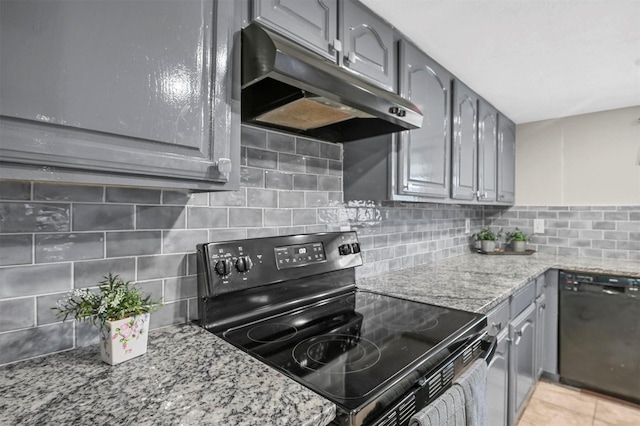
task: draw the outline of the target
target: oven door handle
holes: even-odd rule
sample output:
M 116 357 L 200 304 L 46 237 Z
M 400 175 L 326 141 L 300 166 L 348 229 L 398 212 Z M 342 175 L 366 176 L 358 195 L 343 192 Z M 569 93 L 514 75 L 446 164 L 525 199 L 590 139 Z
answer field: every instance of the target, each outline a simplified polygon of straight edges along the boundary
M 495 354 L 497 347 L 497 337 L 488 335 L 481 340 L 481 349 L 483 350 L 483 354 L 481 356 L 485 361 L 488 366 L 492 359 Z

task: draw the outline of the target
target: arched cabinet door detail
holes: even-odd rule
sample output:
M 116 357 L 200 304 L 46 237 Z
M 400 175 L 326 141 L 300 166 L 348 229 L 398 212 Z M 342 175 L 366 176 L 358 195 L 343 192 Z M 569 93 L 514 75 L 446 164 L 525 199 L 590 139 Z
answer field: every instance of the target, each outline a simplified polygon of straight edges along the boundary
M 452 185 L 451 198 L 459 200 L 471 201 L 476 199 L 477 183 L 477 111 L 478 97 L 470 88 L 456 79 L 453 85 L 453 132 L 452 155 Z
M 515 201 L 515 163 L 516 159 L 515 124 L 500 113 L 498 116 L 498 189 L 498 202 L 513 204 Z
M 438 198 L 445 198 L 449 196 L 450 186 L 450 146 L 451 74 L 411 44 L 400 41 L 400 63 L 404 65 L 400 77 L 400 89 L 401 95 L 416 104 L 425 117 L 421 128 L 399 134 L 399 173 L 398 192 L 407 195 L 414 195 Z
M 392 27 L 358 2 L 344 1 L 342 5 L 341 24 L 341 36 L 343 44 L 343 51 L 339 63 L 345 68 L 391 91 L 396 91 L 396 61 L 397 57 L 394 46 L 394 35 Z
M 337 0 L 314 0 L 310 1 L 290 0 L 255 0 L 252 4 L 252 19 L 288 37 L 311 50 L 335 62 L 337 58 L 337 54 L 340 49 L 340 43 L 337 39 L 337 27 L 338 23 L 337 12 Z
M 489 202 L 496 201 L 497 197 L 497 155 L 498 151 L 497 146 L 497 110 L 480 98 L 478 108 L 479 117 L 478 126 L 478 199 L 482 202 Z

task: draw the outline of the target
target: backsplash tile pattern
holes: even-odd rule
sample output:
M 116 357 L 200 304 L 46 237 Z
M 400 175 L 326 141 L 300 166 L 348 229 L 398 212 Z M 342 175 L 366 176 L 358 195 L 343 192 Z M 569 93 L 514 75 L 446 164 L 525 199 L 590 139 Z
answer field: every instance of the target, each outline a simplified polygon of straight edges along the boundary
M 357 273 L 362 277 L 463 253 L 468 249 L 468 238 L 463 235 L 465 217 L 471 218 L 475 228 L 482 224 L 482 209 L 478 207 L 362 202 L 343 203 L 342 184 L 342 146 L 248 127 L 243 127 L 240 191 L 191 194 L 150 189 L 70 185 L 33 182 L 0 181 L 0 364 L 97 342 L 97 332 L 88 323 L 60 322 L 49 309 L 72 288 L 95 287 L 110 271 L 135 282 L 137 287 L 163 301 L 164 306 L 152 315 L 152 328 L 184 322 L 197 318 L 195 245 L 200 242 L 250 238 L 296 233 L 333 231 L 348 228 L 356 229 L 361 237 L 365 264 Z
M 470 250 L 470 236 L 464 234 L 465 219 L 470 218 L 472 233 L 485 225 L 515 227 L 530 231 L 536 218 L 545 219 L 546 233 L 531 240 L 532 247 L 550 253 L 640 259 L 640 207 L 518 207 L 514 208 L 362 201 L 343 202 L 342 183 L 342 146 L 243 126 L 241 168 L 241 187 L 239 191 L 190 194 L 174 191 L 7 181 L 0 181 L 0 364 L 83 346 L 97 341 L 97 332 L 89 323 L 59 322 L 50 309 L 68 290 L 95 286 L 109 272 L 117 273 L 165 304 L 152 317 L 152 328 L 185 322 L 197 318 L 195 244 L 207 241 L 218 241 L 300 233 L 352 229 L 357 231 L 363 248 L 364 265 L 356 270 L 358 278 L 409 267 L 465 253 Z
M 508 210 L 485 207 L 485 224 L 498 228 L 511 229 L 517 226 L 526 233 L 532 235 L 528 247 L 547 253 L 561 255 L 634 260 L 640 261 L 640 206 L 517 206 Z M 533 234 L 533 219 L 544 219 L 545 230 L 544 234 Z

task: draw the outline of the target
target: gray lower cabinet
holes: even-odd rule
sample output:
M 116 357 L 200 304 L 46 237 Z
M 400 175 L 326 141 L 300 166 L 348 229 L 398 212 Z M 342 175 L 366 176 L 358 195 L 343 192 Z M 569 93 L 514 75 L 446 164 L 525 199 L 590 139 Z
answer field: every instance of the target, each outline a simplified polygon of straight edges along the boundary
M 509 385 L 509 355 L 510 347 L 509 330 L 510 306 L 509 300 L 506 300 L 488 314 L 488 333 L 497 338 L 497 347 L 494 356 L 488 365 L 487 376 L 487 425 L 496 426 L 503 426 L 507 425 L 508 417 Z
M 496 426 L 504 426 L 508 424 L 508 405 L 509 373 L 509 358 L 510 342 L 508 332 L 506 329 L 498 335 L 496 351 L 488 367 L 487 374 L 487 425 Z
M 335 62 L 337 58 L 337 49 L 340 50 L 340 43 L 337 39 L 338 14 L 337 0 L 313 0 L 309 1 L 291 0 L 254 0 L 252 4 L 252 19 L 286 36 L 313 51 Z
M 451 150 L 450 127 L 450 107 L 452 75 L 428 56 L 411 44 L 402 40 L 399 44 L 399 56 L 402 66 L 400 74 L 400 94 L 418 106 L 425 116 L 422 127 L 415 130 L 398 133 L 398 194 L 424 197 L 447 198 L 450 190 L 450 154 Z
M 549 343 L 548 331 L 558 322 L 551 322 L 547 308 L 547 295 L 553 291 L 552 286 L 546 284 L 551 274 L 541 275 L 530 281 L 512 296 L 488 313 L 488 333 L 497 337 L 497 347 L 496 354 L 488 367 L 487 388 L 487 425 L 515 425 L 526 404 L 535 384 L 544 370 L 546 375 L 550 357 L 549 350 L 553 350 L 557 343 Z M 557 270 L 555 276 L 557 282 Z
M 545 336 L 544 334 L 546 329 L 545 325 L 546 321 L 546 298 L 544 293 L 536 298 L 535 304 L 536 312 L 536 341 L 535 348 L 536 346 L 535 355 L 535 376 L 536 380 L 541 377 L 543 371 L 544 359 L 546 355 Z
M 542 341 L 542 345 L 544 346 L 542 364 L 542 369 L 545 377 L 558 381 L 558 269 L 550 269 L 545 274 L 545 283 L 544 294 L 545 298 L 544 321 L 544 331 Z
M 393 28 L 384 20 L 372 12 L 358 1 L 340 1 L 341 11 L 339 17 L 340 36 L 342 43 L 342 50 L 338 63 L 343 67 L 383 87 L 395 92 L 396 88 L 397 55 L 395 48 L 395 36 Z
M 536 381 L 535 361 L 536 327 L 536 313 L 535 305 L 531 304 L 511 322 L 509 335 L 512 343 L 510 353 L 510 389 L 509 420 L 510 424 L 514 424 L 525 405 Z
M 234 76 L 239 70 L 233 59 L 233 33 L 239 29 L 241 14 L 235 2 L 204 0 L 196 1 L 128 2 L 44 0 L 0 1 L 0 60 L 2 67 L 0 78 L 0 132 L 2 136 L 0 178 L 176 188 L 194 190 L 236 189 L 239 184 L 240 138 L 239 103 L 233 96 Z
M 476 200 L 477 182 L 477 128 L 478 106 L 478 96 L 468 86 L 454 78 L 453 87 L 453 107 L 452 118 L 453 122 L 452 153 L 452 177 L 451 198 L 456 200 L 471 201 Z
M 515 202 L 515 166 L 516 144 L 516 131 L 515 124 L 502 114 L 498 114 L 498 175 L 497 179 L 498 185 L 498 202 L 512 204 Z
M 478 200 L 484 203 L 492 202 L 497 200 L 497 155 L 498 151 L 497 142 L 497 129 L 498 111 L 485 100 L 480 99 L 478 106 Z

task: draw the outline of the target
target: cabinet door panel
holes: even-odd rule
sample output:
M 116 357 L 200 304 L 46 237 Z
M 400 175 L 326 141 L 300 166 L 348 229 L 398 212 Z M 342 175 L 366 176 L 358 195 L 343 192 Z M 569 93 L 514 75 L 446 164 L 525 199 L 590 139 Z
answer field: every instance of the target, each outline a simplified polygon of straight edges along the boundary
M 158 176 L 192 181 L 227 182 L 229 177 L 214 166 L 218 155 L 230 158 L 228 123 L 214 122 L 213 102 L 224 98 L 223 93 L 214 93 L 213 88 L 220 89 L 214 71 L 215 34 L 214 3 L 210 0 L 187 2 L 166 1 L 152 2 L 82 2 L 63 0 L 2 2 L 2 36 L 0 89 L 3 97 L 0 112 L 3 135 L 2 160 L 20 164 L 58 167 L 62 170 L 103 171 L 117 175 Z M 219 141 L 220 150 L 214 150 L 212 138 L 223 129 L 226 137 Z
M 389 25 L 358 2 L 348 1 L 341 2 L 343 9 L 341 30 L 341 37 L 343 44 L 342 66 L 369 79 L 379 85 L 395 92 L 396 66 L 397 68 L 393 31 Z
M 478 125 L 478 189 L 480 199 L 484 202 L 496 201 L 497 195 L 497 111 L 485 101 L 480 99 L 478 107 L 479 116 Z
M 535 362 L 536 322 L 536 312 L 535 305 L 531 305 L 516 318 L 512 323 L 510 327 L 510 333 L 512 341 L 511 354 L 510 394 L 511 398 L 510 408 L 511 422 L 516 419 L 518 415 L 523 408 L 529 394 L 531 392 L 536 381 Z
M 545 338 L 544 333 L 546 329 L 546 299 L 544 294 L 536 299 L 536 337 L 535 376 L 536 380 L 542 375 L 543 367 L 545 363 L 544 359 L 546 354 L 545 349 Z
M 496 426 L 505 426 L 507 423 L 508 391 L 509 371 L 508 367 L 509 351 L 509 342 L 507 329 L 497 337 L 497 346 L 495 354 L 488 367 L 487 376 L 487 425 Z
M 515 157 L 516 153 L 515 136 L 515 124 L 499 113 L 498 118 L 498 148 L 499 152 L 498 159 L 498 201 L 513 204 L 515 201 Z
M 450 98 L 451 74 L 409 43 L 400 42 L 400 62 L 404 67 L 401 74 L 401 95 L 416 104 L 425 116 L 421 128 L 401 133 L 399 146 L 400 156 L 399 179 L 400 177 L 399 193 L 444 198 L 449 195 L 450 157 Z
M 336 62 L 336 53 L 333 47 L 337 36 L 337 0 L 315 0 L 311 1 L 289 0 L 254 0 L 253 19 L 282 33 L 308 48 Z
M 472 200 L 476 199 L 477 181 L 477 95 L 469 88 L 459 81 L 454 79 L 453 90 L 453 133 L 452 156 L 452 198 L 462 200 Z

